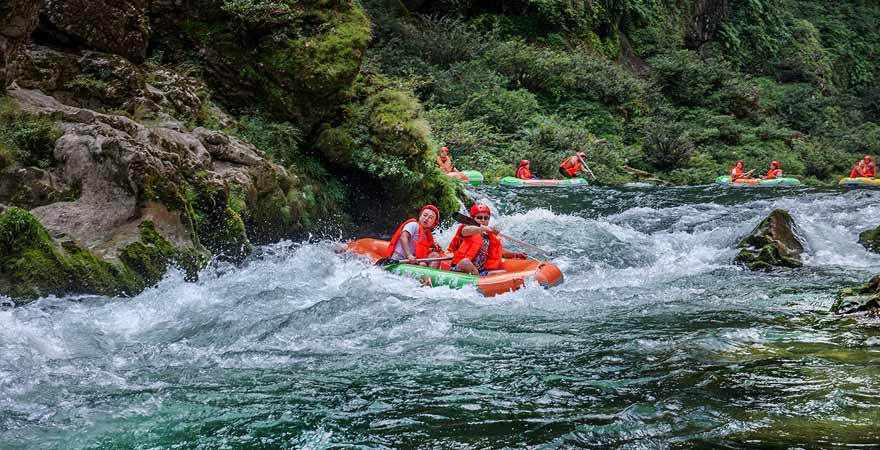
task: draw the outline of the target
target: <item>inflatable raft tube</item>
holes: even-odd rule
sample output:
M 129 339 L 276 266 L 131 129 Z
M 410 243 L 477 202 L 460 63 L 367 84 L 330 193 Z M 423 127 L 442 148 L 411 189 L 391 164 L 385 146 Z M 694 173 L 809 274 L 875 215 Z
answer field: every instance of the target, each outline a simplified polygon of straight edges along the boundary
M 458 289 L 467 286 L 475 286 L 479 292 L 488 297 L 517 290 L 524 285 L 526 279 L 533 277 L 542 286 L 547 288 L 562 284 L 563 276 L 559 268 L 552 264 L 540 261 L 513 259 L 503 259 L 501 271 L 495 271 L 485 276 L 479 276 L 407 264 L 393 264 L 382 268 L 388 271 L 399 275 L 421 280 L 430 277 L 432 286 L 447 286 L 454 289 Z M 388 241 L 368 238 L 362 238 L 348 244 L 348 249 L 354 253 L 369 257 L 373 262 L 381 259 L 389 243 Z
M 784 177 L 771 180 L 753 179 L 738 180 L 731 182 L 730 176 L 719 176 L 715 181 L 715 183 L 731 186 L 744 187 L 763 187 L 786 186 L 794 186 L 803 184 L 797 178 L 788 178 Z
M 565 188 L 572 187 L 587 186 L 588 184 L 586 180 L 582 178 L 575 178 L 559 180 L 560 179 L 520 179 L 513 177 L 503 177 L 500 182 L 500 186 L 510 188 L 544 187 L 556 187 Z
M 880 188 L 880 179 L 874 178 L 858 177 L 860 178 L 842 178 L 839 183 L 839 186 L 846 187 L 869 187 Z
M 465 170 L 458 172 L 451 172 L 447 174 L 448 176 L 459 179 L 471 185 L 475 186 L 483 184 L 484 178 L 481 172 L 473 170 Z

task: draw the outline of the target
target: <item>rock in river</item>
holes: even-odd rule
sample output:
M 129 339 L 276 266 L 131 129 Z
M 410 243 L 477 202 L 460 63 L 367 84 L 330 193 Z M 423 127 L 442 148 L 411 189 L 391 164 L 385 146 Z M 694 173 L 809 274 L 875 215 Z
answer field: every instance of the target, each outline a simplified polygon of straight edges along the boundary
M 801 257 L 803 250 L 803 245 L 794 230 L 795 225 L 789 213 L 781 208 L 773 211 L 747 236 L 736 246 L 742 249 L 735 259 L 736 262 L 744 265 L 752 270 L 770 270 L 783 267 L 790 268 L 798 268 L 802 266 Z

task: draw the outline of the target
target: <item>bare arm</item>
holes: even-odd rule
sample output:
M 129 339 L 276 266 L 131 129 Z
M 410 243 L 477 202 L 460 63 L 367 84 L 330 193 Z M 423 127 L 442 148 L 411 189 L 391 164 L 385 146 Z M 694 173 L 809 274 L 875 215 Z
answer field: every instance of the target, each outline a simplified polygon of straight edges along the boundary
M 400 236 L 399 240 L 404 253 L 406 255 L 407 259 L 412 260 L 417 258 L 412 253 L 410 249 L 410 242 L 411 236 L 408 231 L 403 231 Z

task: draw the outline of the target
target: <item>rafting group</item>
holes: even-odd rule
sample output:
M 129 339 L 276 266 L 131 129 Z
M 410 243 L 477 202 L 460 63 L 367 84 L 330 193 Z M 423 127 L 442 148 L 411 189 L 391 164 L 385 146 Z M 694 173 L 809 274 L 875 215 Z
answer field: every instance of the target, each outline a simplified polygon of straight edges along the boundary
M 716 183 L 738 185 L 790 185 L 801 184 L 798 179 L 790 177 L 784 177 L 780 163 L 774 160 L 770 164 L 769 169 L 765 175 L 758 177 L 751 176 L 755 169 L 745 172 L 743 160 L 738 160 L 730 170 L 730 175 L 717 178 Z M 876 167 L 871 156 L 867 154 L 851 171 L 848 177 L 841 180 L 839 184 L 843 186 L 872 185 L 879 183 L 876 179 Z
M 555 187 L 584 186 L 588 184 L 585 178 L 580 177 L 581 174 L 588 175 L 595 179 L 595 175 L 586 163 L 587 153 L 582 150 L 560 162 L 558 171 L 562 179 L 540 179 L 531 171 L 531 161 L 524 159 L 520 161 L 514 177 L 508 176 L 501 179 L 500 186 L 512 188 L 521 187 Z M 437 161 L 441 171 L 448 175 L 459 179 L 473 185 L 483 184 L 483 175 L 476 171 L 460 171 L 454 167 L 447 147 L 441 147 L 438 153 Z
M 470 207 L 468 216 L 456 213 L 453 218 L 460 223 L 453 237 L 445 249 L 435 241 L 433 231 L 440 223 L 440 211 L 434 205 L 424 205 L 416 216 L 403 222 L 388 241 L 370 238 L 359 239 L 348 244 L 347 250 L 370 258 L 379 266 L 393 273 L 417 279 L 425 286 L 447 286 L 453 288 L 473 286 L 486 297 L 520 289 L 529 278 L 546 287 L 554 286 L 562 282 L 563 276 L 559 268 L 550 263 L 538 260 L 522 252 L 515 252 L 505 248 L 501 239 L 507 240 L 533 251 L 550 254 L 542 249 L 502 234 L 496 226 L 490 226 L 491 210 L 488 205 L 478 203 Z M 509 187 L 526 186 L 560 186 L 564 183 L 586 183 L 585 179 L 577 177 L 582 173 L 595 177 L 586 163 L 587 153 L 580 151 L 562 161 L 559 167 L 560 180 L 540 180 L 533 174 L 529 160 L 521 160 L 515 177 L 505 177 L 500 185 Z M 719 177 L 715 182 L 731 185 L 776 185 L 801 184 L 796 178 L 785 177 L 779 161 L 771 161 L 765 175 L 753 177 L 754 169 L 746 171 L 743 160 L 738 160 L 730 170 L 729 176 Z M 876 179 L 876 167 L 871 156 L 865 156 L 840 183 L 880 184 Z M 447 148 L 441 146 L 437 160 L 442 172 L 473 184 L 482 183 L 482 175 L 475 171 L 457 171 Z

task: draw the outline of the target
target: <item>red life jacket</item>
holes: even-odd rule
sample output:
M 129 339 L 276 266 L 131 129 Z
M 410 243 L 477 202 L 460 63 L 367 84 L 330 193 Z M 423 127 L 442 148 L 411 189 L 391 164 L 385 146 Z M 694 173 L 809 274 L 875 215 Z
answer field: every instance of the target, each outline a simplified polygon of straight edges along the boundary
M 517 172 L 516 177 L 519 179 L 529 179 L 533 176 L 532 175 L 529 169 L 524 166 L 519 168 Z
M 465 237 L 461 234 L 464 225 L 460 225 L 448 247 L 448 251 L 453 252 L 453 264 L 458 264 L 461 260 L 466 258 L 472 260 L 478 254 L 483 244 L 483 233 L 479 233 L 471 236 Z M 485 233 L 489 238 L 490 243 L 486 260 L 482 270 L 496 270 L 501 268 L 503 250 L 501 242 L 493 233 Z
M 770 179 L 781 178 L 783 174 L 781 169 L 778 168 L 769 170 L 766 176 L 766 179 Z
M 876 177 L 876 167 L 874 163 L 870 163 L 866 164 L 866 168 L 864 172 L 864 176 L 867 177 Z
M 433 249 L 434 245 L 434 239 L 430 229 L 426 229 L 419 225 L 420 238 L 415 244 L 415 258 L 425 258 L 429 256 Z M 405 226 L 413 222 L 417 222 L 417 220 L 411 218 L 400 225 L 391 239 L 386 251 L 386 258 L 389 258 L 393 256 L 395 248 L 399 240 Z
M 575 163 L 571 163 L 571 158 L 567 158 L 567 159 L 563 161 L 560 165 L 565 171 L 569 176 L 573 176 L 577 174 L 578 171 L 581 167 L 581 163 L 579 157 Z
M 858 178 L 867 176 L 861 169 L 859 166 L 855 166 L 851 171 L 849 178 Z
M 438 164 L 441 170 L 445 173 L 449 173 L 453 170 L 452 158 L 448 156 L 446 158 L 444 162 L 443 158 L 438 156 L 437 158 Z
M 737 167 L 735 166 L 731 169 L 730 174 L 731 180 L 735 180 L 742 177 L 743 175 L 743 171 Z

